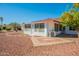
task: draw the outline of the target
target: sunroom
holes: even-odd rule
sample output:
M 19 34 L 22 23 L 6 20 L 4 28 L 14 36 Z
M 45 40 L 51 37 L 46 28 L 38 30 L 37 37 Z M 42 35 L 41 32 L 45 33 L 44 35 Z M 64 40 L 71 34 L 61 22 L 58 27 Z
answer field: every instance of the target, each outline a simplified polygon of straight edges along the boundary
M 46 36 L 46 24 L 44 23 L 35 23 L 33 24 L 32 25 L 32 35 L 41 36 Z

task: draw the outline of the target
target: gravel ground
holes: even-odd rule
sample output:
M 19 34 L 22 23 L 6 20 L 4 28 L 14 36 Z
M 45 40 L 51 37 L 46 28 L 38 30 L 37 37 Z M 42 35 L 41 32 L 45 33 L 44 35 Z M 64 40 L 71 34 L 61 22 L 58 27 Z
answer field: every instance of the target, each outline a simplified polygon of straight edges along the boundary
M 78 56 L 79 54 L 79 38 L 74 38 L 73 40 L 75 41 L 72 43 L 68 43 L 56 45 L 41 46 L 35 47 L 33 46 L 30 36 L 22 34 L 22 33 L 11 32 L 7 32 L 5 33 L 0 33 L 0 55 L 3 56 L 54 56 L 52 55 L 59 56 Z

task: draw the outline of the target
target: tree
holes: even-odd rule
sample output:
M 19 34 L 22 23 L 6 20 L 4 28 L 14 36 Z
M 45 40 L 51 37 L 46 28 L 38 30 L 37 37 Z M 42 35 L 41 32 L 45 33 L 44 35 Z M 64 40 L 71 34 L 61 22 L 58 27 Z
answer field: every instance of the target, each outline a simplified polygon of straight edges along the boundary
M 73 6 L 75 8 L 79 8 L 79 3 L 74 3 Z
M 61 16 L 61 24 L 64 26 L 71 26 L 72 25 L 72 21 L 70 21 L 74 18 L 73 17 L 70 13 L 66 12 Z
M 79 3 L 75 3 L 77 4 L 73 4 L 73 8 L 68 12 L 63 13 L 61 17 L 60 16 L 61 23 L 64 27 L 65 26 L 76 28 L 74 29 L 79 32 Z
M 20 28 L 21 28 L 20 24 L 19 24 L 15 22 L 9 24 L 13 30 L 17 31 L 19 27 Z

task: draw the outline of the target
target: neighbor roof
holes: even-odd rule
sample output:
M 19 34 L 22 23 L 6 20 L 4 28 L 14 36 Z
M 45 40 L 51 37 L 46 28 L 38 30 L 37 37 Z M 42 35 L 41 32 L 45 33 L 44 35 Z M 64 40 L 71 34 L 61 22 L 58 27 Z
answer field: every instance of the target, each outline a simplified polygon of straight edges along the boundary
M 53 18 L 49 18 L 47 19 L 42 20 L 31 22 L 34 23 L 52 23 L 56 22 L 59 23 L 60 22 L 58 18 L 52 19 Z

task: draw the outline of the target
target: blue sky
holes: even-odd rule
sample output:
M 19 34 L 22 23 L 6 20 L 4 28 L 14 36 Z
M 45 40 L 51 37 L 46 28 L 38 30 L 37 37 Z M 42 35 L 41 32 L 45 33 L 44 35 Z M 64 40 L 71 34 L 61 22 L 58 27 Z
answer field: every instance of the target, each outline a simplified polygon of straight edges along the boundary
M 22 22 L 26 23 L 34 21 L 41 20 L 49 18 L 56 18 L 60 17 L 60 16 L 64 11 L 68 11 L 72 6 L 72 4 L 68 3 L 70 4 L 66 3 L 36 3 L 38 4 L 34 3 L 36 4 L 32 3 L 4 3 L 0 4 L 0 16 L 3 16 L 4 18 L 4 23 L 8 24 L 9 23 L 13 22 L 24 23 Z

